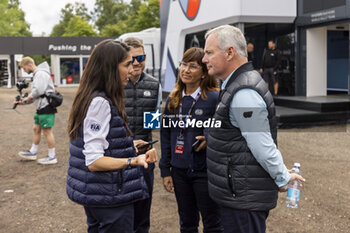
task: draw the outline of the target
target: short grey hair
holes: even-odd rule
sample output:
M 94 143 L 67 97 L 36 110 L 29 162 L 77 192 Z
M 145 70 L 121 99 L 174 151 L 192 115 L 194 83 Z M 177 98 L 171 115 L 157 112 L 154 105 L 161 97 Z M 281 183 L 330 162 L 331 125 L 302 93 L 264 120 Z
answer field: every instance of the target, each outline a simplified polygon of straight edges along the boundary
M 224 52 L 228 47 L 233 46 L 238 54 L 242 57 L 247 57 L 247 45 L 246 40 L 243 34 L 239 28 L 229 25 L 224 25 L 217 27 L 206 32 L 205 37 L 206 40 L 211 34 L 215 34 L 217 36 L 219 43 L 219 48 Z

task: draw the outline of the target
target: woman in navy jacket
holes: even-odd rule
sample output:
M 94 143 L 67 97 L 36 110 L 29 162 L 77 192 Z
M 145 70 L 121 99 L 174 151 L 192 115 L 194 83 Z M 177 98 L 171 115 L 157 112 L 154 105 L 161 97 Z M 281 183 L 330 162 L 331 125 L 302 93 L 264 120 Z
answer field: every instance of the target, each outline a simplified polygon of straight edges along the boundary
M 101 42 L 94 49 L 88 61 L 78 88 L 69 117 L 68 128 L 70 140 L 70 155 L 66 189 L 68 197 L 73 201 L 83 205 L 87 218 L 88 232 L 123 232 L 128 233 L 133 231 L 133 202 L 146 198 L 148 194 L 147 189 L 140 166 L 148 167 L 148 163 L 156 162 L 157 156 L 156 150 L 152 149 L 145 153 L 137 156 L 135 146 L 147 143 L 141 140 L 133 141 L 127 122 L 124 107 L 124 86 L 128 83 L 127 75 L 131 73 L 133 60 L 129 52 L 130 48 L 123 43 L 109 39 Z
M 167 99 L 163 115 L 161 133 L 161 146 L 162 156 L 159 163 L 164 187 L 168 192 L 175 192 L 175 196 L 177 201 L 181 232 L 198 232 L 199 214 L 201 214 L 204 228 L 204 232 L 223 232 L 218 206 L 210 198 L 208 192 L 208 184 L 206 168 L 206 143 L 204 135 L 206 130 L 215 123 L 212 117 L 215 113 L 215 109 L 218 97 L 218 90 L 216 80 L 208 75 L 206 65 L 201 62 L 204 55 L 203 49 L 193 47 L 186 51 L 180 64 L 178 79 L 174 89 Z M 198 138 L 200 140 L 194 145 Z

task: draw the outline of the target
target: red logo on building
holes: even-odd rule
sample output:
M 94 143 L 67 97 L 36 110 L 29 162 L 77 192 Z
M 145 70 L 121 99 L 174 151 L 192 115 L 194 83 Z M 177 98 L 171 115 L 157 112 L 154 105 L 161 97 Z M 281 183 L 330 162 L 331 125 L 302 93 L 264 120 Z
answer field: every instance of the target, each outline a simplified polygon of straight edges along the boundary
M 184 13 L 189 20 L 193 20 L 196 16 L 198 12 L 201 0 L 179 0 L 180 5 Z

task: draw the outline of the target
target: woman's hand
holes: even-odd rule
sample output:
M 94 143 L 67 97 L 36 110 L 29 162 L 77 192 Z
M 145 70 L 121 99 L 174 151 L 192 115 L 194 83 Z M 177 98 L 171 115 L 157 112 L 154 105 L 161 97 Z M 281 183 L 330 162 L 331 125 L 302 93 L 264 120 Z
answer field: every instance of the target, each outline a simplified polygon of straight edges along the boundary
M 197 140 L 201 140 L 201 142 L 194 150 L 195 152 L 199 152 L 200 150 L 205 149 L 207 145 L 205 136 L 197 136 L 196 138 Z
M 149 142 L 147 142 L 143 140 L 139 139 L 140 140 L 135 140 L 133 141 L 135 149 L 136 149 L 136 153 L 139 154 L 145 153 L 148 149 L 150 149 L 151 146 L 144 148 L 143 148 L 139 150 L 138 148 L 139 146 L 147 144 Z
M 131 166 L 143 166 L 144 168 L 148 168 L 148 163 L 154 163 L 158 160 L 157 152 L 154 148 L 146 152 L 146 154 L 142 154 L 136 157 L 134 161 L 132 159 Z
M 138 140 L 133 140 L 134 146 L 136 150 L 136 153 L 139 154 L 139 151 L 137 147 L 148 143 L 140 139 Z
M 149 163 L 155 163 L 158 159 L 157 153 L 156 149 L 153 148 L 153 149 L 148 150 L 145 155 L 146 155 L 146 162 Z
M 171 176 L 166 176 L 168 177 L 163 177 L 163 185 L 166 191 L 171 192 L 169 193 L 174 193 L 174 188 L 173 181 Z
M 143 166 L 144 168 L 148 168 L 148 163 L 146 161 L 146 155 L 144 154 L 140 154 L 142 155 L 139 155 L 133 159 L 131 159 L 131 166 Z
M 140 139 L 138 140 L 133 140 L 133 141 L 135 148 L 138 146 L 146 144 L 147 142 L 144 141 Z

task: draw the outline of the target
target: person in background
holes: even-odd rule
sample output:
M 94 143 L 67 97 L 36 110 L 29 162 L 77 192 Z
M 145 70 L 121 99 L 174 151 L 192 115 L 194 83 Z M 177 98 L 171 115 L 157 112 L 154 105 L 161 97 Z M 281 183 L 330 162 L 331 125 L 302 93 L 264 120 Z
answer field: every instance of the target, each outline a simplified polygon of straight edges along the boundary
M 144 72 L 146 60 L 146 55 L 142 41 L 133 37 L 129 37 L 122 42 L 126 43 L 131 48 L 130 52 L 133 60 L 132 67 L 133 65 L 133 72 L 128 75 L 129 80 L 124 89 L 126 94 L 125 105 L 128 123 L 131 130 L 134 136 L 134 139 L 140 139 L 146 141 L 152 141 L 152 129 L 143 129 L 143 112 L 156 111 L 161 109 L 162 90 L 158 80 Z M 134 233 L 145 233 L 149 232 L 150 224 L 150 215 L 154 177 L 154 164 L 150 164 L 147 169 L 143 169 L 144 177 L 148 187 L 149 194 L 149 198 L 139 201 L 134 204 L 134 212 L 135 216 L 134 221 Z
M 85 69 L 71 109 L 68 124 L 68 131 L 70 139 L 70 155 L 66 189 L 68 197 L 73 201 L 84 206 L 85 213 L 87 217 L 88 232 L 109 232 L 128 233 L 133 232 L 134 216 L 134 203 L 148 197 L 148 189 L 143 177 L 142 167 L 147 168 L 149 163 L 154 163 L 157 159 L 157 153 L 155 149 L 150 149 L 145 154 L 137 155 L 136 147 L 147 143 L 141 140 L 133 141 L 132 134 L 128 127 L 124 104 L 124 88 L 128 81 L 128 76 L 133 70 L 132 65 L 133 59 L 130 53 L 130 48 L 125 44 L 111 39 L 107 39 L 99 43 L 92 52 Z
M 24 57 L 21 61 L 19 65 L 25 72 L 29 74 L 33 73 L 33 81 L 31 87 L 31 91 L 28 97 L 14 103 L 20 105 L 25 104 L 34 103 L 36 108 L 36 113 L 34 114 L 33 137 L 31 148 L 27 151 L 22 151 L 18 153 L 21 158 L 27 160 L 36 160 L 37 156 L 38 147 L 41 140 L 41 133 L 43 132 L 48 145 L 48 157 L 37 159 L 38 164 L 56 164 L 57 160 L 55 150 L 55 139 L 52 130 L 55 120 L 55 113 L 57 113 L 56 108 L 51 106 L 48 101 L 46 95 L 47 94 L 55 92 L 55 89 L 50 74 L 50 69 L 47 61 L 36 66 L 34 60 L 30 57 Z
M 276 49 L 276 45 L 274 41 L 269 39 L 268 44 L 268 49 L 264 50 L 263 56 L 262 59 L 262 65 L 260 69 L 260 73 L 263 73 L 263 77 L 265 81 L 268 88 L 270 84 L 273 85 L 274 95 L 277 95 L 278 93 L 279 84 L 277 78 L 277 70 L 280 64 L 280 51 Z
M 247 49 L 248 61 L 251 61 L 254 68 L 255 69 L 257 69 L 257 63 L 256 58 L 254 52 L 254 44 L 250 42 L 247 45 Z
M 169 192 L 175 192 L 180 220 L 180 228 L 181 232 L 198 232 L 199 214 L 201 214 L 204 228 L 203 232 L 222 232 L 222 228 L 219 209 L 209 196 L 208 191 L 208 184 L 206 168 L 206 151 L 205 128 L 200 128 L 183 126 L 169 127 L 162 125 L 161 132 L 161 149 L 162 155 L 159 164 L 164 188 Z M 206 66 L 201 61 L 204 55 L 203 49 L 192 47 L 184 53 L 180 66 L 178 78 L 174 89 L 170 94 L 166 102 L 163 117 L 163 122 L 171 121 L 176 122 L 189 120 L 204 121 L 210 118 L 214 115 L 218 94 L 217 83 L 215 79 L 208 75 Z M 195 146 L 196 139 L 200 142 Z
M 271 209 L 276 207 L 278 196 L 278 191 L 286 191 L 286 185 L 294 180 L 305 181 L 303 177 L 294 173 L 290 174 L 283 162 L 283 158 L 277 147 L 277 123 L 275 113 L 275 108 L 272 96 L 260 75 L 247 60 L 247 43 L 242 33 L 238 28 L 228 25 L 223 25 L 208 31 L 205 36 L 205 55 L 202 60 L 207 66 L 209 75 L 220 78 L 223 82 L 214 118 L 222 123 L 221 128 L 211 128 L 207 141 L 207 158 L 209 193 L 211 198 L 220 205 L 222 222 L 225 233 L 260 233 L 266 231 L 266 220 Z

